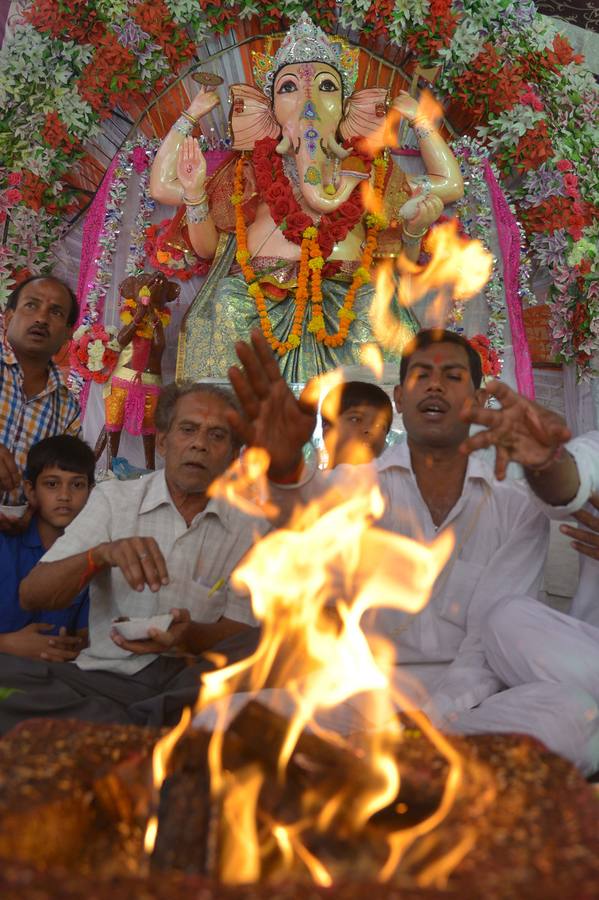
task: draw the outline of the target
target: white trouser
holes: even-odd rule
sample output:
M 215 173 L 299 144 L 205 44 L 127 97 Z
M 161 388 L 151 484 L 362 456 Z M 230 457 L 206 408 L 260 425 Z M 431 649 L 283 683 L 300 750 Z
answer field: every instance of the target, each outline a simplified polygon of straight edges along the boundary
M 518 598 L 501 603 L 491 613 L 483 631 L 483 643 L 488 664 L 508 688 L 488 698 L 479 707 L 451 715 L 449 725 L 453 731 L 466 734 L 489 732 L 518 732 L 538 738 L 550 749 L 570 760 L 586 775 L 599 771 L 599 628 L 556 611 L 532 599 Z

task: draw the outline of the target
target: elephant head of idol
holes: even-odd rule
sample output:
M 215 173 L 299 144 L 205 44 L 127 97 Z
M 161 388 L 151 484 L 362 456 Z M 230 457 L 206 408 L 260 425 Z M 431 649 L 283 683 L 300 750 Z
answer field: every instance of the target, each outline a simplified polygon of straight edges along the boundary
M 257 141 L 267 137 L 277 139 L 277 154 L 294 158 L 299 179 L 299 187 L 308 206 L 317 213 L 330 213 L 347 200 L 355 186 L 364 176 L 364 171 L 357 171 L 350 151 L 343 147 L 343 142 L 355 137 L 366 137 L 383 130 L 386 117 L 387 89 L 373 88 L 353 91 L 357 75 L 359 50 L 351 48 L 336 38 L 330 38 L 303 13 L 296 25 L 291 28 L 274 57 L 254 52 L 254 71 L 257 87 L 240 83 L 230 86 L 233 149 L 251 151 Z

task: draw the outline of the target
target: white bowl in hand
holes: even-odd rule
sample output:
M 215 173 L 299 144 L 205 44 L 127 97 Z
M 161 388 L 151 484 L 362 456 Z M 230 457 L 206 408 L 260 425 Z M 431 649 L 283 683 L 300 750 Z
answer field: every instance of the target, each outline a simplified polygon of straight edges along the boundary
M 149 639 L 149 629 L 157 629 L 163 631 L 167 631 L 173 619 L 172 613 L 150 617 L 138 618 L 131 618 L 124 621 L 113 621 L 112 625 L 115 630 L 124 638 L 131 641 Z
M 28 508 L 28 504 L 14 506 L 0 505 L 0 515 L 6 516 L 8 518 L 19 519 L 23 517 Z

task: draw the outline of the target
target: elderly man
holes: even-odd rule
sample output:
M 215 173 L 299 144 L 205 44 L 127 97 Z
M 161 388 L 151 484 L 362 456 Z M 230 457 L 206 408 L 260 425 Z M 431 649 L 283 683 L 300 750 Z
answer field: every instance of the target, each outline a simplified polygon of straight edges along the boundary
M 468 426 L 459 416 L 466 402 L 475 408 L 482 400 L 480 358 L 467 341 L 452 332 L 422 331 L 404 351 L 395 399 L 407 432 L 407 443 L 393 447 L 363 470 L 366 477 L 378 481 L 387 506 L 379 523 L 384 528 L 429 543 L 445 528 L 454 531 L 455 548 L 433 589 L 428 605 L 416 617 L 390 609 L 377 613 L 375 627 L 394 641 L 399 662 L 418 676 L 432 694 L 426 708 L 441 726 L 458 730 L 518 731 L 535 735 L 589 772 L 595 763 L 598 724 L 587 720 L 590 699 L 571 685 L 548 685 L 539 678 L 523 685 L 518 679 L 511 683 L 506 670 L 497 671 L 489 664 L 482 633 L 488 614 L 522 596 L 537 597 L 547 548 L 548 524 L 520 483 L 495 481 L 491 468 L 473 456 L 469 459 L 458 450 L 468 435 Z M 234 368 L 228 373 L 249 420 L 246 424 L 232 413 L 228 417 L 248 442 L 265 447 L 271 455 L 270 478 L 277 484 L 277 499 L 283 503 L 285 494 L 307 499 L 334 485 L 342 497 L 352 490 L 361 467 L 338 466 L 332 474 L 305 471 L 300 449 L 310 435 L 314 420 L 313 409 L 295 399 L 286 386 L 263 338 L 254 332 L 251 346 L 239 344 L 237 350 L 244 371 Z M 485 713 L 483 727 L 470 729 L 469 718 L 480 711 Z
M 53 276 L 35 276 L 21 283 L 9 296 L 4 316 L 5 340 L 0 346 L 0 504 L 11 507 L 26 502 L 21 485 L 28 449 L 43 438 L 65 433 L 77 435 L 80 430 L 78 403 L 62 381 L 58 368 L 52 361 L 52 357 L 72 335 L 78 312 L 76 297 L 67 285 Z M 7 525 L 6 517 L 2 517 L 0 524 Z
M 0 685 L 20 690 L 0 705 L 0 726 L 3 731 L 14 722 L 32 715 L 68 716 L 100 721 L 173 722 L 185 704 L 193 703 L 207 662 L 189 666 L 189 658 L 218 645 L 222 653 L 242 653 L 252 642 L 255 623 L 248 598 L 236 595 L 228 583 L 229 575 L 257 537 L 268 529 L 266 520 L 251 517 L 208 495 L 209 486 L 228 468 L 240 449 L 225 415 L 236 406 L 232 395 L 212 385 L 189 384 L 167 386 L 161 394 L 156 412 L 157 446 L 165 461 L 165 468 L 138 480 L 104 482 L 94 490 L 86 507 L 23 581 L 19 596 L 25 610 L 65 608 L 86 583 L 90 583 L 90 645 L 69 666 L 15 661 L 0 656 Z M 151 631 L 147 640 L 128 641 L 118 634 L 113 622 L 123 618 L 144 618 L 171 612 L 174 619 L 168 631 Z

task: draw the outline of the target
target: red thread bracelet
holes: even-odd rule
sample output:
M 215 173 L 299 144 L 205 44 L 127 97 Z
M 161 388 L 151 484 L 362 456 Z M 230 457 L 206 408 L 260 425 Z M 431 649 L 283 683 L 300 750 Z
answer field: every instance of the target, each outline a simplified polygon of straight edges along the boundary
M 79 586 L 80 591 L 94 575 L 94 574 L 102 569 L 102 566 L 96 563 L 93 558 L 93 550 L 96 548 L 90 548 L 87 552 L 87 566 L 81 578 Z

